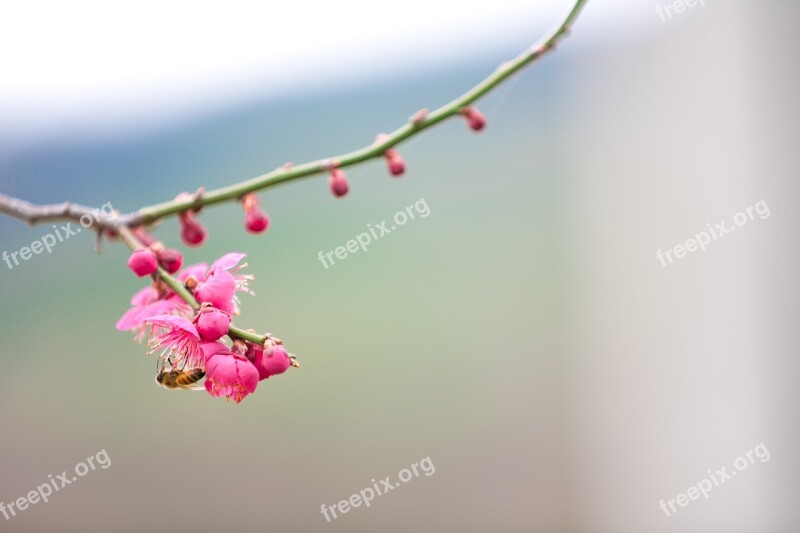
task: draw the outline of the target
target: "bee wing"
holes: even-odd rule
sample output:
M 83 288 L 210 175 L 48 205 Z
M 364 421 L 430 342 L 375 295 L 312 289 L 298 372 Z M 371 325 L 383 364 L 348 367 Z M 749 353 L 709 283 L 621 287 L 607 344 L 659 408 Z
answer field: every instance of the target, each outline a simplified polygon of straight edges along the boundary
M 166 372 L 168 372 L 172 370 L 172 366 L 170 364 L 166 359 L 162 357 L 158 357 L 157 360 L 157 373 Z

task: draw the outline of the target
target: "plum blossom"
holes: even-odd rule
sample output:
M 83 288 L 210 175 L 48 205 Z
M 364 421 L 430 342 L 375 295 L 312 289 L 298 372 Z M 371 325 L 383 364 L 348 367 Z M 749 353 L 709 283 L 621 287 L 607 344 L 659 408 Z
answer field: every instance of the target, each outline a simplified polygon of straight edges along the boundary
M 240 403 L 244 397 L 254 392 L 259 380 L 259 373 L 255 366 L 245 357 L 227 350 L 215 353 L 207 358 L 205 369 L 206 373 L 205 387 L 208 393 L 215 397 L 225 397 L 229 400 L 233 399 L 236 404 Z
M 263 346 L 245 341 L 230 333 L 231 315 L 238 313 L 239 305 L 236 293 L 241 291 L 253 294 L 249 287 L 252 276 L 239 272 L 247 265 L 242 263 L 245 253 L 227 253 L 209 265 L 202 263 L 189 266 L 175 273 L 175 280 L 183 285 L 193 296 L 199 307 L 194 309 L 168 285 L 169 279 L 162 279 L 163 273 L 156 275 L 152 284 L 138 291 L 131 299 L 131 308 L 126 311 L 116 324 L 118 331 L 133 331 L 137 341 L 149 338 L 149 354 L 157 353 L 159 358 L 173 368 L 186 369 L 202 368 L 205 372 L 205 389 L 211 396 L 231 399 L 238 403 L 249 394 L 254 392 L 259 381 L 284 372 L 291 366 L 298 366 L 293 356 L 287 353 L 281 341 L 267 334 Z M 220 341 L 226 335 L 232 336 L 233 346 Z M 163 250 L 157 249 L 156 256 Z
M 249 283 L 253 280 L 253 276 L 249 274 L 240 274 L 239 271 L 247 266 L 246 263 L 240 264 L 247 254 L 233 252 L 223 255 L 208 267 L 203 263 L 188 267 L 178 275 L 178 280 L 194 285 L 195 297 L 200 303 L 205 302 L 211 303 L 217 308 L 235 315 L 239 309 L 239 301 L 235 291 L 245 292 L 251 295 L 255 294 L 249 287 Z M 233 278 L 233 292 L 231 288 L 231 279 L 228 275 Z
M 187 318 L 171 315 L 156 315 L 146 319 L 146 322 L 163 329 L 163 331 L 150 338 L 150 354 L 160 350 L 159 358 L 170 363 L 172 367 L 204 368 L 206 356 L 202 346 L 206 341 L 202 340 L 195 326 Z
M 116 329 L 120 331 L 134 331 L 134 340 L 141 341 L 146 335 L 148 327 L 146 320 L 152 316 L 172 313 L 181 310 L 188 310 L 188 307 L 181 300 L 174 298 L 162 299 L 157 289 L 152 286 L 148 286 L 137 292 L 131 299 L 131 308 L 126 311 L 116 324 Z

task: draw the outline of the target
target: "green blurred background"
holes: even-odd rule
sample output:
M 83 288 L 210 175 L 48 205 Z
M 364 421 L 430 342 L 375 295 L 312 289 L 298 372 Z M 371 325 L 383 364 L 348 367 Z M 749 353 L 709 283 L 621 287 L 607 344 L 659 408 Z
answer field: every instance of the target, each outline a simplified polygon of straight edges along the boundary
M 787 51 L 798 43 L 789 23 L 800 14 L 790 2 L 720 2 L 663 25 L 647 4 L 647 32 L 596 34 L 603 2 L 593 3 L 562 48 L 479 103 L 490 124 L 477 136 L 456 119 L 399 147 L 409 169 L 402 179 L 390 179 L 380 161 L 349 170 L 351 193 L 334 201 L 322 176 L 282 185 L 261 194 L 273 225 L 263 237 L 245 234 L 238 205 L 209 208 L 200 217 L 211 232 L 206 246 L 185 251 L 185 264 L 211 260 L 229 251 L 246 251 L 257 297 L 244 297 L 238 325 L 276 334 L 297 354 L 303 366 L 263 383 L 239 406 L 199 393 L 166 392 L 154 386 L 155 361 L 113 325 L 141 284 L 126 269 L 127 249 L 109 242 L 97 256 L 91 236 L 83 233 L 10 270 L 0 263 L 0 406 L 0 501 L 9 502 L 104 448 L 113 462 L 0 526 L 3 531 L 735 531 L 792 531 L 800 522 L 794 503 L 798 495 L 797 414 L 798 227 L 796 62 Z M 420 107 L 435 108 L 472 85 L 528 42 L 521 40 L 446 68 L 330 91 L 243 103 L 110 140 L 58 138 L 7 153 L 0 160 L 0 191 L 40 203 L 70 200 L 128 211 L 199 187 L 216 188 L 279 166 L 347 151 L 371 142 L 377 132 L 392 130 Z M 773 458 L 668 519 L 658 508 L 658 500 L 671 497 L 762 441 Z M 664 269 L 654 254 L 764 198 L 773 215 Z M 331 505 L 429 455 L 437 470 L 326 524 L 319 505 Z M 423 197 L 431 211 L 326 270 L 316 258 Z M 1 218 L 2 248 L 12 252 L 51 231 Z M 178 245 L 177 224 L 169 219 L 156 232 L 169 245 Z

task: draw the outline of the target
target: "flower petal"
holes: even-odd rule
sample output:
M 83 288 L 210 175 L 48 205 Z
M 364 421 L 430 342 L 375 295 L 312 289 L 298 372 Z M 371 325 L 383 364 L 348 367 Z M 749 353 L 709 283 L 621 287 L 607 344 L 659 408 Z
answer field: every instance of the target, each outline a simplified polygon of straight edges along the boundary
M 215 270 L 209 274 L 208 278 L 199 284 L 195 290 L 194 295 L 199 303 L 209 302 L 216 308 L 230 314 L 234 314 L 234 305 L 233 300 L 236 288 L 236 280 L 227 270 Z
M 258 371 L 247 358 L 228 352 L 230 353 L 218 353 L 209 357 L 206 363 L 206 377 L 205 388 L 212 396 L 219 397 L 223 396 L 238 403 L 246 396 L 255 391 L 258 383 Z
M 120 331 L 125 331 L 135 329 L 142 326 L 153 316 L 162 315 L 172 312 L 176 308 L 177 304 L 174 300 L 158 300 L 140 307 L 133 307 L 126 311 L 116 324 L 116 329 Z
M 207 267 L 207 263 L 197 263 L 199 264 L 192 265 L 185 268 L 181 271 L 177 278 L 179 281 L 184 282 L 191 276 L 201 281 L 205 279 L 206 275 Z
M 187 319 L 183 317 L 172 315 L 162 315 L 149 316 L 145 321 L 154 325 L 170 329 L 179 329 L 189 334 L 198 340 L 200 339 L 199 335 L 194 325 Z
M 209 270 L 209 274 L 210 274 L 217 270 L 230 270 L 233 268 L 247 256 L 243 253 L 232 252 L 222 256 L 214 262 Z

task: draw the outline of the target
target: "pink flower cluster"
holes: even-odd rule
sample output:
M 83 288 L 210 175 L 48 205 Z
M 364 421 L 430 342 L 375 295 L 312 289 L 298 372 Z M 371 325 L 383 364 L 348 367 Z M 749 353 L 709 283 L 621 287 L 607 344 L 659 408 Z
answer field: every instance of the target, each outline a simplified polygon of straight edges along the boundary
M 237 291 L 252 293 L 247 285 L 253 276 L 238 273 L 245 265 L 240 265 L 246 254 L 230 253 L 221 257 L 209 267 L 205 264 L 192 265 L 179 272 L 176 277 L 201 306 L 195 311 L 161 280 L 156 277 L 151 285 L 137 292 L 131 300 L 132 307 L 117 321 L 116 328 L 121 331 L 132 331 L 138 341 L 149 338 L 150 353 L 159 352 L 159 358 L 173 368 L 189 369 L 202 368 L 205 372 L 205 388 L 211 396 L 233 399 L 237 404 L 247 395 L 254 392 L 259 381 L 284 372 L 291 366 L 298 366 L 278 338 L 267 335 L 263 346 L 237 339 L 229 346 L 219 340 L 228 334 L 232 316 L 238 313 Z M 128 262 L 132 270 L 139 275 L 147 275 L 153 262 L 158 260 L 155 252 L 149 248 L 135 251 Z

